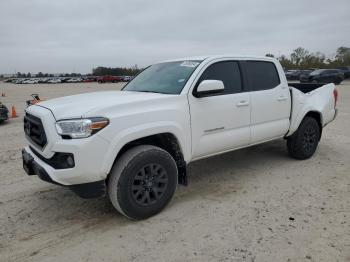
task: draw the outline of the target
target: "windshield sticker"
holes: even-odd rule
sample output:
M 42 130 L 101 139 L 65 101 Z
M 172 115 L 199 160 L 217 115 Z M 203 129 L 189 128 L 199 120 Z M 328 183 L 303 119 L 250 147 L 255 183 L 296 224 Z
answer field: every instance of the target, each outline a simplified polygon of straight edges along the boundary
M 199 64 L 199 62 L 189 61 L 185 61 L 179 66 L 189 67 L 193 67 L 191 68 L 198 66 Z
M 181 83 L 185 81 L 185 79 L 179 79 L 178 82 Z

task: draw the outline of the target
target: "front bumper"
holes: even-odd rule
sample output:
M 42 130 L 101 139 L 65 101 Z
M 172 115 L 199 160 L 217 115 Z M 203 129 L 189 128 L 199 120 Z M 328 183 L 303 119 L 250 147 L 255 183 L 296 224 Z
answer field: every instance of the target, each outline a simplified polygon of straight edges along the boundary
M 0 121 L 3 121 L 8 120 L 8 113 L 7 109 L 4 108 L 0 108 Z
M 26 149 L 22 149 L 23 168 L 29 176 L 36 175 L 42 180 L 50 183 L 67 187 L 78 195 L 83 198 L 94 198 L 99 197 L 105 195 L 106 187 L 105 180 L 103 180 L 87 183 L 71 185 L 64 185 L 57 182 L 52 179 L 49 174 L 41 164 L 37 162 L 38 160 L 34 158 L 33 153 L 29 153 Z

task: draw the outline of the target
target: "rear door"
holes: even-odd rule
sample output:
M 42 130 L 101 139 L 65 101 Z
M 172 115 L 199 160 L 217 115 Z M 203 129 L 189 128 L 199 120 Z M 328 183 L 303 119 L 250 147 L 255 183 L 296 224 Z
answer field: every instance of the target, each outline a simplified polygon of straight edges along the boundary
M 192 153 L 194 159 L 222 152 L 249 145 L 250 141 L 250 98 L 249 93 L 244 92 L 240 63 L 237 61 L 219 61 L 208 65 L 195 84 L 194 92 L 202 80 L 220 80 L 224 82 L 224 93 L 198 98 L 194 97 L 192 92 L 189 95 L 189 100 L 191 117 L 192 139 Z
M 257 143 L 284 136 L 287 132 L 289 128 L 289 120 L 291 109 L 291 97 L 287 82 L 280 79 L 278 70 L 275 64 L 269 61 L 246 61 L 244 64 L 251 97 L 251 143 Z

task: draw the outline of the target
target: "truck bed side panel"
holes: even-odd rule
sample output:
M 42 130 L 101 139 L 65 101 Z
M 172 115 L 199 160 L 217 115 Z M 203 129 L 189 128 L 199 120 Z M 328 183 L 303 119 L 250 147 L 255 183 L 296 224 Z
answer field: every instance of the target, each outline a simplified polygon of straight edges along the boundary
M 333 91 L 335 88 L 334 84 L 328 84 L 309 92 L 304 94 L 303 92 L 293 87 L 290 87 L 292 99 L 291 122 L 289 131 L 286 136 L 292 135 L 298 128 L 301 122 L 305 116 L 308 112 L 315 112 L 320 113 L 321 117 L 321 122 L 322 126 L 324 126 L 333 120 L 335 116 L 335 104 L 333 93 Z

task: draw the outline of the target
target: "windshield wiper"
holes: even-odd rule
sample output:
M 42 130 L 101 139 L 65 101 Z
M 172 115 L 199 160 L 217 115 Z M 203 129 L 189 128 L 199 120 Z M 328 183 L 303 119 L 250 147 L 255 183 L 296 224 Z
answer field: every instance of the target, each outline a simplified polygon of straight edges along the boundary
M 164 94 L 164 93 L 156 91 L 144 90 L 134 90 L 132 91 L 140 92 L 153 93 L 155 93 Z

